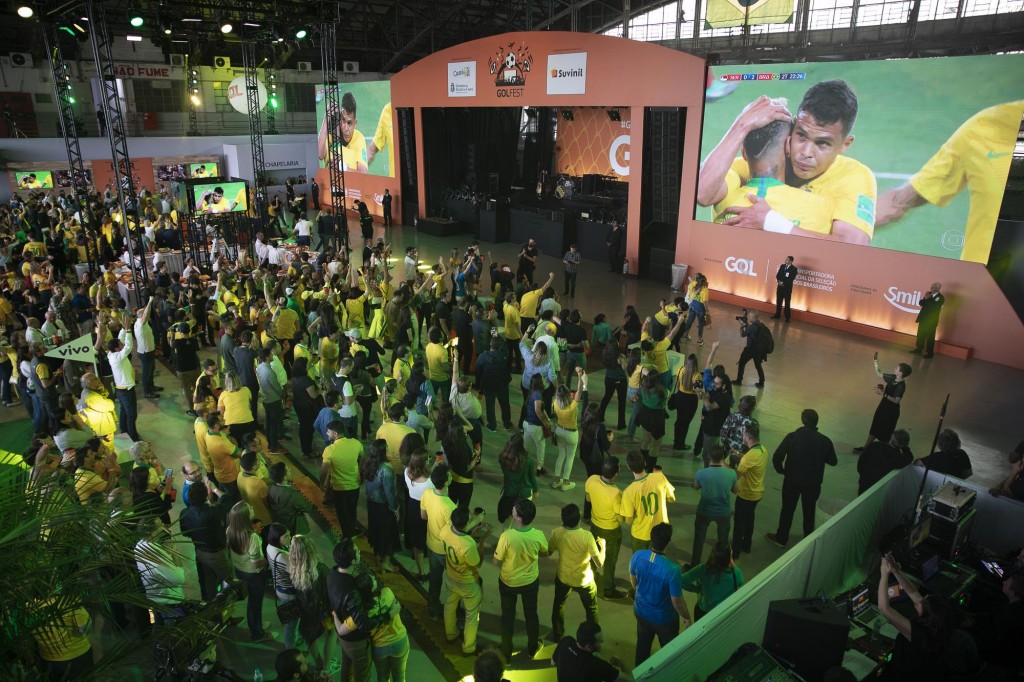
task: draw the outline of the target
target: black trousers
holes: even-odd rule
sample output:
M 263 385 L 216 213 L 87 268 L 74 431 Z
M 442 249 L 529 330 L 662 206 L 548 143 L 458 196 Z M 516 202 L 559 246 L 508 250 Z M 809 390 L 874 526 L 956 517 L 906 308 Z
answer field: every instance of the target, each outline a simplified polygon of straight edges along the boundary
M 681 450 L 686 443 L 689 427 L 696 412 L 699 402 L 696 394 L 680 393 L 676 393 L 677 407 L 677 415 L 674 427 L 673 449 Z
M 791 316 L 791 308 L 792 286 L 785 287 L 778 286 L 776 296 L 776 308 L 775 317 L 781 317 L 784 306 L 785 315 L 785 319 L 789 320 Z
M 575 295 L 575 291 L 577 276 L 576 272 L 571 273 L 569 272 L 565 272 L 565 279 L 566 277 L 564 293 L 573 296 Z
M 613 395 L 617 395 L 618 405 L 618 419 L 616 428 L 620 430 L 626 428 L 626 409 L 627 403 L 626 398 L 628 385 L 626 379 L 610 379 L 605 378 L 604 382 L 605 388 L 605 392 L 600 405 L 599 412 L 603 421 L 606 409 L 610 403 Z
M 538 602 L 539 578 L 528 585 L 520 587 L 510 587 L 498 579 L 501 609 L 501 650 L 506 660 L 511 658 L 513 646 L 513 635 L 516 616 L 516 609 L 518 598 L 522 598 L 527 634 L 527 651 L 532 654 L 535 650 L 539 642 L 539 620 L 537 610 Z
M 738 383 L 742 380 L 745 368 L 748 361 L 753 360 L 755 369 L 756 369 L 760 383 L 764 383 L 765 379 L 761 359 L 751 347 L 747 346 L 743 350 L 739 359 L 736 380 Z
M 357 488 L 353 490 L 333 490 L 333 502 L 340 526 L 344 537 L 353 538 L 358 527 L 357 517 L 359 494 L 360 490 Z
M 623 256 L 617 252 L 609 251 L 609 258 L 610 272 L 621 272 L 622 268 Z
M 932 355 L 934 351 L 934 347 L 937 329 L 937 323 L 926 322 L 919 323 L 917 333 L 916 344 L 915 348 L 918 352 L 922 351 L 927 355 Z
M 752 539 L 754 530 L 756 506 L 760 500 L 751 501 L 736 497 L 735 506 L 732 548 L 734 557 L 739 557 L 742 552 L 750 553 L 752 545 Z
M 783 479 L 782 494 L 782 504 L 777 532 L 777 539 L 782 545 L 788 542 L 790 529 L 793 521 L 798 501 L 802 504 L 804 538 L 813 532 L 815 525 L 816 504 L 821 492 L 821 485 L 803 485 L 791 482 L 788 477 Z

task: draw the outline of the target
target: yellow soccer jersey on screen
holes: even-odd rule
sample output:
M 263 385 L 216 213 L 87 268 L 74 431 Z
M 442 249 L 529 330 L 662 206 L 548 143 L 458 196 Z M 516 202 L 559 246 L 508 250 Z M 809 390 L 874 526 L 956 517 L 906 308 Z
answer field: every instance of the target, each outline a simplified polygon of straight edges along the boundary
M 766 200 L 770 207 L 791 221 L 799 228 L 821 234 L 830 234 L 832 227 L 832 205 L 826 196 L 816 195 L 798 188 L 787 186 L 782 182 L 772 178 L 754 178 L 732 191 L 713 208 L 713 222 L 722 223 L 731 215 L 726 210 L 735 207 L 746 207 L 752 205 L 747 195 L 754 195 Z
M 367 154 L 365 137 L 359 130 L 353 130 L 351 139 L 348 145 L 339 145 L 342 156 L 345 171 L 357 171 L 360 163 L 365 166 L 367 163 Z
M 1024 108 L 1024 99 L 983 109 L 963 123 L 935 154 L 909 181 L 919 195 L 930 203 L 940 206 L 948 204 L 966 185 L 970 194 L 969 208 L 961 259 L 983 263 L 987 262 L 1009 170 Z
M 209 176 L 205 168 L 198 168 L 193 173 L 193 178 L 204 178 Z
M 877 184 L 874 176 L 869 168 L 860 162 L 846 156 L 838 156 L 829 169 L 813 180 L 803 185 L 800 189 L 825 198 L 832 203 L 830 224 L 837 220 L 851 224 L 869 236 L 873 236 L 877 196 Z M 726 178 L 728 192 L 727 196 L 750 180 L 749 164 L 742 158 L 736 158 L 733 162 Z
M 204 199 L 201 203 L 199 210 L 200 212 L 225 213 L 230 211 L 230 203 L 223 195 L 220 200 L 215 202 L 211 200 L 213 195 L 211 195 L 210 199 Z
M 234 201 L 237 205 L 234 210 L 241 211 L 243 212 L 247 210 L 247 191 L 246 187 L 242 187 L 237 193 Z
M 394 165 L 393 140 L 392 113 L 392 107 L 390 101 L 382 110 L 373 139 L 374 144 L 378 152 L 386 148 L 388 155 L 388 170 L 390 175 L 394 176 L 395 172 Z

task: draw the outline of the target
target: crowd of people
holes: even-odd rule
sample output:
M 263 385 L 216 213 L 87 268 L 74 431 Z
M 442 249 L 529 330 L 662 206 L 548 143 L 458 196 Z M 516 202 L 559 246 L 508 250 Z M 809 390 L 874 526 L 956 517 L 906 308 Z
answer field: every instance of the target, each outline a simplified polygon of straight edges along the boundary
M 169 540 L 172 522 L 193 545 L 203 601 L 234 580 L 247 586 L 246 625 L 253 642 L 282 638 L 279 679 L 307 679 L 308 669 L 355 679 L 403 680 L 410 649 L 399 602 L 387 584 L 403 548 L 413 554 L 413 579 L 426 584 L 428 614 L 443 623 L 446 637 L 485 669 L 499 664 L 476 643 L 483 592 L 479 569 L 488 551 L 499 568 L 501 661 L 520 649 L 533 657 L 542 647 L 538 601 L 540 557 L 558 555 L 550 622 L 559 679 L 619 679 L 629 666 L 600 660 L 599 600 L 632 601 L 638 631 L 634 666 L 648 658 L 655 635 L 662 645 L 744 585 L 736 559 L 753 548 L 756 506 L 763 497 L 769 461 L 784 478 L 780 519 L 769 541 L 786 546 L 798 501 L 803 507 L 803 534 L 810 534 L 826 466 L 837 464 L 833 442 L 818 431 L 818 413 L 809 408 L 772 456 L 761 441 L 754 394 L 735 398 L 745 364 L 753 359 L 763 388 L 762 361 L 772 349 L 770 333 L 755 313 L 742 317 L 740 333 L 746 340 L 735 382 L 715 357 L 720 344 L 713 342 L 703 364 L 693 352 L 675 369 L 668 352 L 689 343 L 696 322 L 698 352 L 709 317 L 708 280 L 698 272 L 684 296 L 658 302 L 645 317 L 631 304 L 618 323 L 599 313 L 588 333 L 581 313 L 556 294 L 554 273 L 536 282 L 536 244 L 524 244 L 516 264 L 497 263 L 475 243 L 426 264 L 412 245 L 399 260 L 389 244 L 365 234 L 362 254 L 329 243 L 310 253 L 308 225 L 297 231 L 295 248 L 257 233 L 252 255 L 234 246 L 208 264 L 188 261 L 184 273 L 169 272 L 159 258 L 134 311 L 119 290 L 125 234 L 100 194 L 87 210 L 51 193 L 33 193 L 0 209 L 0 386 L 5 407 L 22 406 L 33 423 L 34 439 L 26 455 L 31 485 L 61 491 L 83 505 L 130 504 L 139 518 L 139 577 L 161 623 L 182 618 L 186 574 Z M 152 453 L 153 425 L 138 422 L 138 397 L 159 401 L 157 358 L 175 374 L 199 460 L 184 464 L 181 483 Z M 861 492 L 911 459 L 906 431 L 895 429 L 910 367 L 901 363 L 891 375 L 879 371 L 881 401 L 859 464 Z M 657 462 L 669 451 L 703 459 L 692 486 L 699 492 L 689 563 L 683 566 L 664 556 L 677 526 L 670 524 L 676 489 Z M 306 516 L 319 502 L 336 512 L 340 535 L 329 561 L 318 555 Z M 949 430 L 923 464 L 964 478 L 971 462 Z M 473 503 L 475 472 L 501 469 L 496 528 Z M 51 675 L 88 669 L 90 653 L 39 645 Z M 299 491 L 284 455 L 319 463 L 319 501 Z M 542 487 L 557 497 L 562 524 L 547 533 L 533 525 Z M 52 356 L 51 351 L 88 334 L 95 364 Z M 585 622 L 567 630 L 564 605 L 574 591 L 583 603 Z M 265 629 L 263 611 L 266 591 L 273 589 L 281 634 Z M 625 531 L 629 532 L 628 592 L 615 578 Z M 139 200 L 148 229 L 169 227 L 145 194 Z M 131 471 L 124 475 L 115 449 L 119 432 L 130 438 Z M 586 367 L 601 358 L 605 394 L 597 401 Z M 578 253 L 569 250 L 565 293 L 574 295 Z M 519 599 L 527 622 L 525 647 L 514 640 Z M 371 571 L 353 540 L 365 535 L 377 563 Z M 78 279 L 70 266 L 85 259 L 105 264 Z M 484 450 L 484 432 L 498 433 L 500 411 L 503 447 Z M 78 226 L 81 210 L 93 211 L 94 239 Z M 629 443 L 624 461 L 610 453 L 617 436 Z M 510 413 L 514 380 L 523 398 L 519 414 Z M 580 493 L 573 472 L 577 457 L 587 473 Z M 683 590 L 700 594 L 692 615 L 682 597 Z M 1001 489 L 1016 495 L 1021 466 Z M 606 409 L 616 400 L 616 426 L 605 426 Z M 358 522 L 360 496 L 366 497 L 366 526 Z M 709 549 L 704 542 L 713 521 L 717 538 Z M 673 411 L 672 445 L 662 444 Z M 690 440 L 690 427 L 700 409 L 698 433 Z M 172 520 L 175 495 L 185 508 Z

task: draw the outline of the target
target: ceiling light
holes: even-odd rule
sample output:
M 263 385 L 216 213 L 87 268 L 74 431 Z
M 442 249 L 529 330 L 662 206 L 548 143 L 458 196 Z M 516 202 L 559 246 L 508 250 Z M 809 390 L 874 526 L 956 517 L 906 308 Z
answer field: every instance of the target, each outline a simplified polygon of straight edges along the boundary
M 129 22 L 132 27 L 138 28 L 144 26 L 144 19 L 138 9 L 134 9 L 129 11 L 128 18 Z
M 158 17 L 158 21 L 161 31 L 166 35 L 171 35 L 172 31 L 172 23 L 170 19 L 166 17 Z
M 229 20 L 228 21 L 226 18 L 221 21 L 220 28 L 221 33 L 225 34 L 232 33 L 233 27 Z
M 295 38 L 299 40 L 305 39 L 309 33 L 305 27 L 301 27 L 296 30 L 295 34 Z
M 22 4 L 17 7 L 17 14 L 22 18 L 27 19 L 31 18 L 34 14 L 34 9 L 30 6 L 26 4 Z
M 132 42 L 141 42 L 142 40 L 143 39 L 141 35 L 134 35 L 130 34 L 126 36 L 126 40 Z

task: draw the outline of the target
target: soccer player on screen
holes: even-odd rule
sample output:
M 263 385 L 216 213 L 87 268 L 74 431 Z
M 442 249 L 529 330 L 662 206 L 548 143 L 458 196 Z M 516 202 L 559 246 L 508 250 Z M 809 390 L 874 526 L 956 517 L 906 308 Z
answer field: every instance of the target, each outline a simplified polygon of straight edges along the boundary
M 393 176 L 394 172 L 392 109 L 391 103 L 388 102 L 383 108 L 380 115 L 374 135 L 367 149 L 367 165 L 372 164 L 374 158 L 379 151 L 387 150 L 388 156 L 388 171 Z
M 208 214 L 214 214 L 230 212 L 237 203 L 237 198 L 235 202 L 229 202 L 224 196 L 224 192 L 223 188 L 218 186 L 212 190 L 208 190 L 203 193 L 198 212 Z
M 193 178 L 203 178 L 208 177 L 208 174 L 205 165 L 199 165 L 193 172 Z
M 357 123 L 355 98 L 351 92 L 345 92 L 341 99 L 340 110 L 328 100 L 326 104 L 325 115 L 318 134 L 318 158 L 324 160 L 327 156 L 328 144 L 338 145 L 342 155 L 342 170 L 348 172 L 368 172 L 367 148 L 364 135 L 356 129 Z
M 960 260 L 987 263 L 1024 108 L 1024 99 L 986 108 L 963 123 L 957 130 L 906 184 L 883 193 L 879 199 L 877 225 L 881 226 L 898 221 L 916 207 L 928 202 L 943 208 L 967 186 L 970 195 L 969 210 Z
M 873 234 L 877 185 L 873 174 L 865 165 L 844 155 L 854 141 L 851 133 L 857 114 L 857 97 L 843 80 L 828 80 L 814 85 L 806 92 L 793 120 L 793 128 L 786 145 L 787 157 L 786 184 L 825 198 L 832 203 L 831 230 L 827 233 L 817 233 L 796 225 L 792 218 L 772 209 L 764 198 L 748 194 L 751 205 L 731 207 L 733 215 L 725 224 L 786 234 L 796 234 L 856 244 L 868 245 Z M 775 120 L 791 120 L 786 106 L 763 95 L 742 111 L 720 142 L 703 162 L 698 183 L 697 201 L 700 205 L 711 206 L 721 201 L 733 190 L 749 181 L 751 175 L 748 163 L 737 155 L 748 133 Z
M 717 223 L 724 223 L 735 214 L 730 209 L 753 205 L 749 195 L 764 199 L 772 210 L 776 211 L 793 221 L 795 227 L 818 234 L 828 234 L 831 230 L 832 205 L 828 199 L 785 184 L 787 159 L 785 149 L 793 125 L 786 121 L 776 120 L 748 133 L 741 148 L 742 157 L 747 162 L 751 176 L 748 182 L 734 189 L 713 207 L 713 220 Z M 785 100 L 780 100 L 781 105 L 785 106 Z

